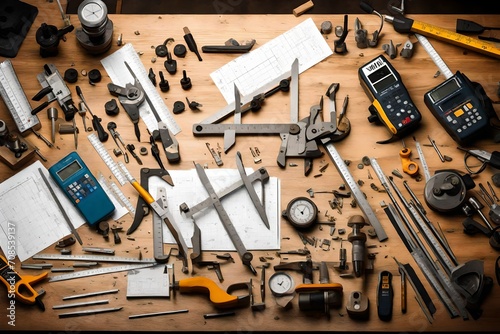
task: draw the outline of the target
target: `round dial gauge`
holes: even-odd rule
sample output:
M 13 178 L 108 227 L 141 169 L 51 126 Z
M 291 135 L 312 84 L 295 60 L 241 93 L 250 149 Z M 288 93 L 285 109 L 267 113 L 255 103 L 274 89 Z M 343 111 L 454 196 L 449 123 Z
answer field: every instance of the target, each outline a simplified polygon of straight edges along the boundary
M 318 208 L 313 201 L 306 197 L 297 197 L 289 202 L 286 210 L 282 214 L 292 225 L 298 228 L 306 228 L 312 225 L 316 221 L 318 212 Z
M 78 14 L 79 18 L 83 25 L 90 27 L 94 27 L 99 26 L 106 20 L 107 16 L 107 8 L 105 4 L 100 0 L 84 0 L 79 7 Z
M 275 272 L 269 279 L 268 285 L 273 295 L 278 296 L 286 295 L 294 293 L 295 285 L 293 278 L 287 273 L 283 272 Z

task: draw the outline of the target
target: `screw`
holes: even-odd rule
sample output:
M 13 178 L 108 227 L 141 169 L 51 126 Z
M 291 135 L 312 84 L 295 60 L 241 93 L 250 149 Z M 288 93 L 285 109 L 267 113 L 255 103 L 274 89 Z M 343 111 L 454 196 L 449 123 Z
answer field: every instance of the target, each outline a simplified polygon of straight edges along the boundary
M 192 87 L 191 80 L 187 75 L 186 70 L 183 70 L 183 77 L 180 81 L 183 90 L 188 90 Z
M 166 80 L 165 79 L 162 71 L 159 71 L 160 82 L 159 83 L 160 90 L 163 92 L 167 92 L 170 89 L 168 81 Z

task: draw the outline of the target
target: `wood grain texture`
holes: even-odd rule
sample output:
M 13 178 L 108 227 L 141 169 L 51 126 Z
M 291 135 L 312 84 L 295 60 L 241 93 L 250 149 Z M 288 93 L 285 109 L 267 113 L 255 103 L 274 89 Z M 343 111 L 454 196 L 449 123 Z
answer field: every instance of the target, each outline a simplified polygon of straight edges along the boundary
M 16 328 L 9 327 L 6 316 L 7 298 L 0 298 L 0 329 L 76 331 L 108 330 L 179 331 L 331 331 L 468 331 L 495 330 L 498 325 L 499 292 L 497 282 L 483 304 L 483 315 L 477 320 L 451 319 L 399 238 L 380 205 L 381 201 L 390 202 L 387 194 L 373 190 L 369 184 L 381 185 L 371 167 L 357 168 L 364 156 L 375 157 L 386 174 L 402 167 L 398 155 L 402 142 L 383 145 L 374 143 L 389 136 L 385 128 L 367 122 L 369 99 L 361 89 L 357 75 L 360 66 L 383 52 L 380 46 L 392 40 L 395 44 L 404 43 L 409 37 L 395 32 L 390 24 L 385 22 L 379 48 L 357 49 L 352 29 L 346 41 L 348 52 L 345 56 L 334 54 L 300 75 L 300 119 L 308 115 L 310 107 L 316 104 L 332 82 L 341 83 L 337 98 L 337 108 L 341 107 L 344 96 L 349 95 L 348 117 L 353 125 L 351 134 L 335 146 L 345 160 L 351 160 L 349 169 L 355 179 L 364 181 L 362 189 L 389 237 L 385 243 L 372 238 L 367 239 L 368 253 L 375 253 L 374 272 L 363 278 L 344 279 L 330 267 L 330 281 L 343 284 L 344 306 L 331 312 L 332 318 L 328 321 L 324 315 L 309 315 L 299 311 L 296 296 L 289 311 L 277 306 L 268 288 L 265 311 L 253 312 L 250 308 L 238 309 L 235 317 L 205 320 L 202 314 L 217 312 L 203 294 L 177 294 L 169 299 L 126 299 L 127 274 L 123 272 L 55 283 L 42 282 L 34 287 L 47 290 L 43 300 L 47 310 L 42 313 L 38 308 L 16 304 Z M 184 59 L 177 59 L 179 73 L 170 77 L 163 67 L 163 58 L 153 63 L 154 47 L 170 37 L 183 44 L 183 27 L 188 26 L 199 46 L 222 44 L 230 37 L 240 41 L 256 38 L 255 49 L 312 16 L 318 28 L 324 20 L 331 20 L 334 26 L 342 23 L 343 15 L 305 15 L 298 17 L 287 15 L 109 15 L 114 24 L 114 40 L 122 33 L 124 43 L 131 43 L 140 53 L 145 69 L 163 70 L 171 87 L 169 93 L 160 93 L 171 110 L 175 101 L 189 99 L 203 104 L 200 111 L 188 110 L 174 117 L 183 130 L 177 135 L 182 161 L 172 166 L 163 160 L 169 170 L 193 169 L 193 161 L 218 169 L 206 147 L 207 141 L 215 148 L 223 146 L 222 137 L 193 137 L 191 126 L 225 106 L 225 101 L 210 77 L 210 73 L 238 56 L 230 54 L 204 54 L 202 63 L 189 51 Z M 101 59 L 119 48 L 115 42 L 105 55 L 89 56 L 78 45 L 74 33 L 67 34 L 67 41 L 60 43 L 58 57 L 41 59 L 35 39 L 36 29 L 44 22 L 62 26 L 56 3 L 39 0 L 29 0 L 31 4 L 38 5 L 40 12 L 19 53 L 12 61 L 28 98 L 41 90 L 36 78 L 45 63 L 54 63 L 61 72 L 72 66 L 79 71 L 98 68 L 103 76 L 102 81 L 91 87 L 81 75 L 78 82 L 93 112 L 103 118 L 103 125 L 114 120 L 125 142 L 149 148 L 145 125 L 140 121 L 143 142 L 137 143 L 131 122 L 123 110 L 114 118 L 104 113 L 104 103 L 112 98 L 105 87 L 110 80 L 100 63 Z M 281 179 L 281 209 L 296 196 L 308 196 L 307 189 L 322 191 L 336 189 L 344 182 L 327 155 L 315 160 L 311 176 L 303 177 L 303 162 L 299 159 L 288 159 L 299 166 L 280 169 L 275 162 L 280 142 L 278 136 L 237 136 L 235 147 L 222 156 L 225 168 L 236 168 L 235 153 L 240 150 L 246 167 L 266 167 L 270 175 Z M 463 155 L 423 103 L 423 94 L 443 81 L 443 76 L 433 77 L 437 69 L 423 48 L 416 44 L 412 59 L 397 58 L 391 61 L 401 75 L 424 119 L 414 135 L 420 142 L 431 173 L 448 167 L 464 171 Z M 485 274 L 495 279 L 494 264 L 499 253 L 490 247 L 486 236 L 465 236 L 462 231 L 462 216 L 447 216 L 427 210 L 429 219 L 442 230 L 461 264 L 475 258 L 484 261 Z M 429 39 L 431 43 L 453 72 L 460 70 L 472 80 L 480 82 L 489 96 L 496 100 L 497 84 L 500 80 L 497 60 Z M 64 296 L 117 288 L 120 293 L 109 296 L 111 306 L 123 306 L 119 312 L 59 320 L 57 310 L 51 310 Z M 78 230 L 86 246 L 112 247 L 121 256 L 153 257 L 151 219 L 149 214 L 129 241 L 122 233 L 122 244 L 115 245 L 85 225 Z M 408 288 L 408 312 L 401 314 L 399 276 L 393 256 L 403 263 L 410 263 L 421 278 L 437 308 L 433 324 L 429 324 L 417 303 L 412 289 Z M 394 275 L 394 316 L 390 322 L 379 321 L 376 311 L 376 291 L 378 272 L 389 269 Z M 266 101 L 261 111 L 243 116 L 242 122 L 286 122 L 289 115 L 289 97 L 280 93 Z M 72 136 L 57 135 L 55 148 L 50 148 L 30 134 L 26 139 L 37 145 L 48 161 L 43 163 L 48 168 L 74 149 Z M 340 214 L 329 207 L 330 194 L 318 194 L 313 198 L 320 211 L 320 220 L 326 220 L 326 214 L 335 216 L 337 229 L 351 230 L 347 225 L 348 217 L 362 212 L 347 203 Z M 370 301 L 370 319 L 365 322 L 350 320 L 345 309 L 348 295 L 356 289 L 365 293 Z M 102 172 L 106 177 L 114 178 L 86 138 L 89 133 L 80 130 L 78 151 L 93 173 Z M 258 293 L 258 277 L 252 277 L 234 252 L 235 263 L 220 266 L 225 277 L 222 287 L 254 278 L 254 293 Z M 304 247 L 296 231 L 282 218 L 281 225 L 281 250 L 289 250 Z M 309 246 L 313 261 L 338 261 L 340 242 L 333 240 L 329 251 Z M 448 15 L 422 15 L 411 17 L 453 30 L 457 16 Z M 189 313 L 133 320 L 128 319 L 128 315 L 189 308 Z M 264 256 L 271 265 L 267 278 L 275 271 L 271 268 L 281 260 L 272 250 L 254 252 L 254 265 L 260 265 L 259 258 Z M 377 29 L 380 21 L 373 15 L 359 15 L 362 24 L 370 33 Z M 453 158 L 452 162 L 442 163 L 428 142 L 427 134 L 435 140 L 443 153 Z M 485 25 L 496 25 L 498 14 L 463 17 Z M 331 239 L 328 225 L 314 227 L 307 235 L 321 239 Z M 422 202 L 425 182 L 405 177 Z M 41 134 L 50 139 L 50 122 L 43 110 L 39 115 L 42 123 Z M 184 68 L 192 81 L 192 90 L 183 91 L 179 83 Z M 16 128 L 4 104 L 0 108 L 0 116 L 12 130 Z M 130 184 L 120 188 L 135 206 L 137 195 Z M 263 163 L 255 165 L 248 147 L 259 147 Z M 486 183 L 497 170 L 488 167 L 475 181 Z M 139 177 L 141 167 L 132 158 L 127 167 L 134 176 Z M 0 182 L 16 173 L 2 164 L 0 168 Z M 476 145 L 492 152 L 498 145 L 482 139 Z M 197 268 L 194 275 L 203 275 L 217 281 L 214 271 Z M 405 138 L 406 145 L 413 150 L 412 159 L 419 161 L 412 136 Z M 150 154 L 143 157 L 144 167 L 157 168 L 157 164 Z M 128 229 L 134 217 L 126 216 L 114 223 Z M 188 277 L 180 272 L 181 262 L 175 259 L 176 279 Z M 111 138 L 104 146 L 111 154 L 115 145 Z M 37 274 L 29 270 L 20 270 L 20 263 L 15 264 L 20 274 Z M 329 164 L 321 177 L 314 177 L 325 164 Z M 324 36 L 332 48 L 335 35 Z M 79 28 L 78 16 L 73 15 L 70 21 Z M 70 84 L 75 100 L 79 102 L 74 84 Z M 79 245 L 74 245 L 73 254 L 82 253 Z M 301 282 L 300 274 L 291 272 L 297 283 Z M 76 116 L 77 125 L 82 129 L 82 117 Z M 304 259 L 290 255 L 287 262 Z M 345 240 L 349 260 L 351 245 Z M 203 259 L 215 259 L 209 251 Z M 57 253 L 55 247 L 49 247 L 46 252 Z M 395 180 L 404 192 L 401 179 Z M 26 263 L 39 262 L 29 259 Z M 315 283 L 319 274 L 315 271 Z

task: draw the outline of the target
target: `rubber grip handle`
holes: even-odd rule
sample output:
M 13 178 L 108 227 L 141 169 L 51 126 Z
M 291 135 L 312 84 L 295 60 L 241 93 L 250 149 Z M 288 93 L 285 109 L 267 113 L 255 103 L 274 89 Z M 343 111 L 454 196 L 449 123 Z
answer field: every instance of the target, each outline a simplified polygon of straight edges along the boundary
M 22 277 L 15 271 L 10 268 L 6 259 L 6 258 L 0 255 L 0 260 L 2 261 L 0 264 L 0 280 L 7 288 L 9 294 L 14 293 L 16 299 L 26 304 L 31 305 L 35 304 L 37 299 L 39 295 L 38 292 L 33 289 L 30 284 L 35 283 L 41 280 L 46 278 L 48 276 L 48 272 L 45 272 L 39 275 L 35 276 L 27 275 Z M 12 286 L 14 286 L 14 291 L 12 291 Z
M 222 308 L 229 308 L 237 306 L 238 301 L 238 297 L 229 294 L 218 286 L 215 282 L 205 277 L 193 277 L 189 278 L 183 279 L 178 282 L 179 291 L 182 293 L 208 293 L 210 300 L 214 305 L 215 307 Z

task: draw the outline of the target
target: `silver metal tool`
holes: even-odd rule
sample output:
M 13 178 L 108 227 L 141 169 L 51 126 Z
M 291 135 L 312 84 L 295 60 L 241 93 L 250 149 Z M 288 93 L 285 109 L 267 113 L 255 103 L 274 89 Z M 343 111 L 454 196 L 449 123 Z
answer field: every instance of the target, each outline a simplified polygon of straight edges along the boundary
M 156 214 L 154 214 L 153 221 L 153 226 L 152 230 L 153 234 L 153 246 L 154 256 L 155 260 L 159 263 L 163 263 L 167 262 L 169 258 L 169 254 L 165 254 L 164 250 L 163 239 L 163 220 Z M 162 207 L 165 211 L 168 210 L 168 203 L 166 195 L 166 189 L 162 187 L 158 187 L 157 194 L 157 198 L 162 202 Z
M 52 197 L 56 203 L 64 218 L 69 226 L 72 233 L 75 237 L 81 246 L 83 244 L 82 240 L 74 226 L 71 221 L 64 208 L 57 197 L 53 189 L 41 168 L 37 168 Z
M 75 307 L 88 306 L 104 304 L 108 304 L 109 302 L 109 300 L 99 300 L 95 301 L 92 301 L 76 303 L 68 304 L 55 305 L 51 308 L 56 309 L 72 308 Z
M 145 100 L 149 106 L 158 124 L 157 127 L 158 129 L 153 131 L 153 137 L 155 137 L 155 131 L 158 131 L 159 136 L 161 140 L 168 162 L 175 163 L 180 160 L 179 149 L 179 145 L 177 140 L 174 135 L 168 127 L 166 122 L 163 121 L 157 111 L 156 108 L 144 87 L 140 82 L 139 79 L 126 60 L 125 65 L 142 91 L 143 91 Z
M 37 116 L 31 114 L 32 108 L 20 83 L 12 63 L 10 59 L 7 59 L 0 63 L 0 94 L 16 124 L 17 128 L 21 135 L 25 135 L 27 131 L 31 129 L 36 130 L 40 129 L 41 124 Z
M 129 161 L 128 155 L 126 151 L 126 146 L 121 136 L 116 129 L 117 126 L 115 122 L 110 122 L 107 124 L 107 128 L 111 135 L 118 149 L 119 154 L 123 155 L 124 159 L 124 160 L 127 164 Z M 122 147 L 119 147 L 121 143 Z
M 51 137 L 52 143 L 55 143 L 56 126 L 56 122 L 58 118 L 58 112 L 57 108 L 52 107 L 47 109 L 47 114 L 48 118 L 51 122 Z
M 255 269 L 251 263 L 253 257 L 252 253 L 248 252 L 229 217 L 208 178 L 203 168 L 200 164 L 195 164 L 196 170 L 200 179 L 202 183 L 209 195 L 223 225 L 235 247 L 242 261 L 242 263 L 248 267 L 255 276 L 257 273 Z
M 424 173 L 424 177 L 426 181 L 426 182 L 430 180 L 431 177 L 428 164 L 427 163 L 420 144 L 416 139 L 417 138 L 413 137 L 416 146 L 417 152 L 419 156 L 420 161 L 423 168 Z
M 122 186 L 127 182 L 126 178 L 122 170 L 118 164 L 114 161 L 104 146 L 95 133 L 90 133 L 87 137 L 90 142 L 101 158 L 105 163 L 118 181 Z
M 125 263 L 153 264 L 157 262 L 153 259 L 143 259 L 124 257 L 104 255 L 97 255 L 83 254 L 73 255 L 51 254 L 45 254 L 36 254 L 31 257 L 35 260 L 51 260 L 74 261 L 89 261 L 102 262 Z
M 212 205 L 212 200 L 209 196 L 206 199 L 195 205 L 189 208 L 186 203 L 181 204 L 180 209 L 185 213 L 187 217 L 191 218 L 195 214 L 208 207 Z M 226 188 L 216 193 L 217 196 L 220 200 L 234 191 L 244 186 L 243 180 L 241 179 L 232 184 Z M 269 178 L 269 174 L 265 168 L 261 168 L 247 176 L 251 183 L 258 180 L 262 182 Z
M 86 113 L 87 111 L 84 100 L 79 103 L 78 113 L 82 118 L 84 129 L 85 132 L 91 132 L 92 130 L 92 128 L 91 127 L 87 127 L 86 120 Z
M 183 313 L 187 313 L 190 311 L 186 309 L 180 309 L 182 310 L 165 311 L 161 312 L 147 313 L 132 315 L 129 316 L 129 319 L 133 319 L 149 317 L 155 316 L 166 315 Z
M 121 310 L 124 307 L 112 307 L 114 308 L 95 309 L 89 310 L 79 311 L 64 313 L 59 314 L 59 318 L 63 318 L 80 316 L 91 315 L 102 313 L 113 312 Z
M 74 272 L 72 273 L 64 274 L 56 276 L 49 277 L 49 282 L 54 282 L 74 279 L 105 274 L 119 272 L 150 267 L 155 265 L 157 263 L 149 263 L 147 264 L 138 264 L 122 265 L 111 267 L 105 267 Z
M 358 205 L 364 214 L 368 222 L 375 230 L 379 241 L 385 241 L 388 237 L 384 229 L 372 208 L 365 197 L 358 184 L 353 177 L 344 161 L 331 141 L 323 145 L 326 148 L 327 152 L 334 163 L 339 173 L 349 188 Z
M 68 300 L 82 298 L 91 297 L 105 294 L 116 293 L 120 290 L 118 289 L 110 289 L 112 290 L 107 290 L 94 292 L 81 294 L 74 295 L 63 297 L 62 300 Z
M 406 228 L 411 232 L 414 239 L 422 253 L 428 260 L 428 264 L 432 265 L 432 273 L 437 273 L 436 277 L 440 282 L 464 319 L 468 318 L 467 310 L 473 314 L 477 312 L 482 294 L 485 287 L 484 274 L 481 261 L 473 260 L 459 265 L 454 257 L 449 257 L 445 250 L 446 246 L 441 245 L 438 240 L 431 232 L 413 205 L 408 204 L 391 179 L 389 177 L 389 181 L 396 192 L 400 200 L 406 208 L 412 219 L 423 237 L 445 271 L 447 275 L 446 277 L 436 264 L 429 253 L 418 235 L 407 221 Z M 385 178 L 375 159 L 373 159 L 372 164 L 388 193 L 390 194 Z M 451 304 L 448 304 L 449 310 L 452 310 Z M 405 217 L 403 213 L 399 212 L 401 217 Z M 395 203 L 395 199 L 391 196 L 391 200 Z
M 180 229 L 169 209 L 164 210 L 164 207 L 168 206 L 168 203 L 163 203 L 162 198 L 155 200 L 147 190 L 141 186 L 122 164 L 124 173 L 131 184 L 137 191 L 140 195 L 160 218 L 161 218 L 168 228 L 175 240 L 179 248 L 179 253 L 177 257 L 181 259 L 183 263 L 182 271 L 187 274 L 190 270 L 190 266 L 188 261 L 189 255 L 188 254 L 189 250 Z
M 237 152 L 236 156 L 236 160 L 237 168 L 240 174 L 241 178 L 254 205 L 262 220 L 267 228 L 270 229 L 269 223 L 265 208 L 265 185 L 263 181 L 261 185 L 262 189 L 261 195 L 262 199 L 259 198 L 247 174 L 246 173 L 245 168 L 242 161 L 241 153 Z M 267 177 L 264 181 L 268 180 Z

